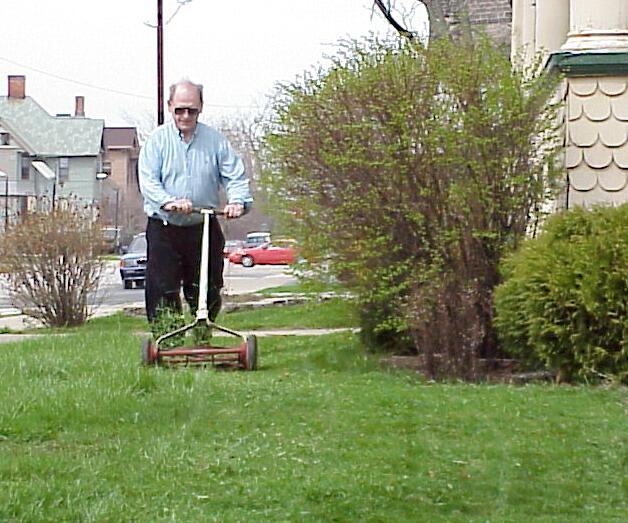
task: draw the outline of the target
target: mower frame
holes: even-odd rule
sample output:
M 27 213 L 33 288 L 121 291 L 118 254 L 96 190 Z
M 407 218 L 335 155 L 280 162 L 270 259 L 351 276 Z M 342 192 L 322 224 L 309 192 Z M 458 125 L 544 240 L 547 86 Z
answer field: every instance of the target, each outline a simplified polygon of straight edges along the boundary
M 258 353 L 257 346 L 257 339 L 255 335 L 241 333 L 215 323 L 209 317 L 207 300 L 209 255 L 209 243 L 210 220 L 224 213 L 214 209 L 194 208 L 192 212 L 197 212 L 203 215 L 203 224 L 198 306 L 194 321 L 168 333 L 163 334 L 154 341 L 151 336 L 143 341 L 140 355 L 143 365 L 210 365 L 222 368 L 253 370 L 257 368 Z M 241 342 L 236 346 L 225 347 L 207 344 L 173 347 L 162 347 L 163 343 L 170 338 L 181 335 L 194 328 L 202 325 L 206 326 L 210 333 L 217 331 L 239 338 Z

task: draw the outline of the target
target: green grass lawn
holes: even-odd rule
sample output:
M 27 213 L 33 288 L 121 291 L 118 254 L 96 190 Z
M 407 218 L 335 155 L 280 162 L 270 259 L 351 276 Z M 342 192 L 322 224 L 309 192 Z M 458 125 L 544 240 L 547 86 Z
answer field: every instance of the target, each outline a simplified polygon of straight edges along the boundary
M 0 521 L 195 522 L 602 522 L 625 521 L 626 389 L 539 385 L 527 386 L 448 384 L 429 383 L 410 373 L 381 369 L 375 356 L 366 356 L 357 336 L 347 333 L 315 337 L 275 337 L 259 339 L 260 367 L 257 372 L 223 372 L 210 369 L 176 369 L 144 368 L 139 365 L 140 331 L 147 329 L 144 320 L 117 315 L 59 335 L 0 346 L 3 359 L 0 374 Z M 251 312 L 222 317 L 236 329 L 254 325 L 277 328 L 307 321 L 303 309 L 283 307 L 261 319 Z M 351 323 L 352 313 L 335 309 L 337 325 Z
M 348 305 L 346 301 L 341 299 L 332 299 L 321 302 L 314 301 L 295 305 L 283 305 L 271 307 L 261 307 L 247 311 L 239 311 L 227 314 L 222 314 L 217 318 L 217 322 L 233 329 L 251 330 L 262 329 L 299 329 L 355 327 L 358 322 L 354 308 Z

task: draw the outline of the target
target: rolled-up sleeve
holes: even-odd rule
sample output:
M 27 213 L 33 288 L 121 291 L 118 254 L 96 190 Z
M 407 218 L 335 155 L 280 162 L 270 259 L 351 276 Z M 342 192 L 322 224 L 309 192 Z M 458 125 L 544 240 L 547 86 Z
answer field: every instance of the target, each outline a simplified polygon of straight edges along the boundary
M 150 216 L 151 211 L 156 212 L 166 203 L 173 200 L 173 197 L 164 190 L 161 178 L 162 163 L 161 144 L 158 136 L 152 135 L 147 141 L 140 151 L 138 166 L 140 190 L 145 199 L 145 207 L 147 212 Z
M 220 151 L 220 174 L 227 198 L 228 203 L 232 203 L 251 204 L 253 200 L 250 193 L 249 181 L 246 176 L 244 165 L 242 159 L 235 152 L 227 140 L 222 140 Z

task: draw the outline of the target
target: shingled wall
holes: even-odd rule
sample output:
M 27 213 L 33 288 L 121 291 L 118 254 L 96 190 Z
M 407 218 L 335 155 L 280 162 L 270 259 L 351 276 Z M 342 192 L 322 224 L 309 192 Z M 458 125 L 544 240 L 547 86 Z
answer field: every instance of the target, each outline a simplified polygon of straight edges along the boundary
M 624 77 L 574 77 L 568 79 L 567 107 L 568 105 L 566 164 L 569 176 L 569 204 L 584 205 L 588 206 L 603 202 L 619 204 L 628 201 L 628 80 Z

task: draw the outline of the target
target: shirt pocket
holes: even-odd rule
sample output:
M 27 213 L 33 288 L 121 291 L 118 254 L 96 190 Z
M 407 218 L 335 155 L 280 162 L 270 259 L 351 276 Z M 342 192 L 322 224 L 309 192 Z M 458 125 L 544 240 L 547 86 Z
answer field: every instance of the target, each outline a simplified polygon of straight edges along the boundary
M 216 171 L 217 167 L 216 161 L 214 156 L 210 154 L 203 154 L 198 156 L 197 163 L 197 167 L 203 179 L 207 179 L 215 176 Z

